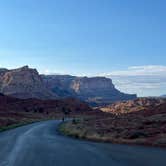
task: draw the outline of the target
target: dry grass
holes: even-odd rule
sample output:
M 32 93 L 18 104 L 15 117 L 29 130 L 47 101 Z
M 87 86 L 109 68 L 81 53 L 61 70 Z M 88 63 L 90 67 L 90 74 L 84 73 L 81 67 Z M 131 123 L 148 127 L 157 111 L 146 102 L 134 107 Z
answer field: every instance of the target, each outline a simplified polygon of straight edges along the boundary
M 106 142 L 130 144 L 148 145 L 165 147 L 166 145 L 166 135 L 165 131 L 166 127 L 166 122 L 163 120 L 165 116 L 157 115 L 152 117 L 148 117 L 129 115 L 124 115 L 117 117 L 113 115 L 105 114 L 98 116 L 91 116 L 88 118 L 80 119 L 73 121 L 69 121 L 62 124 L 59 127 L 60 132 L 66 135 L 71 136 L 82 139 L 86 139 L 88 140 Z M 153 120 L 156 119 L 156 121 Z

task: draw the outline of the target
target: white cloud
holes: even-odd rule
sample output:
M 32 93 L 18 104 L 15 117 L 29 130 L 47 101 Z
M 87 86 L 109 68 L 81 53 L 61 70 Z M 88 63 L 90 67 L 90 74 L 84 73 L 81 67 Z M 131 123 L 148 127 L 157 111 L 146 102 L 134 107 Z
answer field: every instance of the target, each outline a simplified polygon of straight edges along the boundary
M 119 76 L 117 75 L 124 76 L 145 76 L 149 75 L 150 76 L 154 75 L 158 76 L 156 75 L 160 76 L 158 75 L 162 76 L 166 76 L 166 66 L 156 65 L 150 65 L 146 66 L 132 66 L 127 69 L 128 70 L 114 71 L 109 73 L 105 73 L 104 75 L 109 76 Z
M 67 72 L 60 70 L 62 71 L 48 69 L 43 69 L 45 70 L 40 70 L 39 72 L 40 74 L 49 75 L 63 75 L 67 74 Z
M 150 65 L 146 66 L 133 66 L 129 67 L 125 70 L 115 71 L 113 71 L 109 73 L 99 74 L 101 76 L 105 76 L 111 78 L 116 87 L 123 92 L 130 93 L 135 93 L 139 95 L 137 96 L 156 96 L 164 94 L 166 94 L 166 66 L 156 65 Z M 60 70 L 54 70 L 46 69 L 42 71 L 39 73 L 46 74 L 57 74 L 59 73 L 64 74 L 68 74 L 75 75 L 75 73 L 70 73 L 66 71 Z
M 104 76 L 108 77 L 112 79 L 117 88 L 124 92 L 131 93 L 137 93 L 139 97 L 140 96 L 155 96 L 159 95 L 166 94 L 166 66 L 156 65 L 150 65 L 146 66 L 132 66 L 125 70 L 118 71 L 114 71 L 109 73 L 102 74 L 102 76 Z

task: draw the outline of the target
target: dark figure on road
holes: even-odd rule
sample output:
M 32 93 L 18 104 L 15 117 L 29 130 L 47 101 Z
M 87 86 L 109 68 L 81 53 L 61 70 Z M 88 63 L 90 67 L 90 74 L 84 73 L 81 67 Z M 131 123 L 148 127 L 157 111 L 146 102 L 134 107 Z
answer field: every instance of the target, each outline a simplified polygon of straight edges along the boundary
M 64 123 L 65 118 L 63 116 L 62 120 Z

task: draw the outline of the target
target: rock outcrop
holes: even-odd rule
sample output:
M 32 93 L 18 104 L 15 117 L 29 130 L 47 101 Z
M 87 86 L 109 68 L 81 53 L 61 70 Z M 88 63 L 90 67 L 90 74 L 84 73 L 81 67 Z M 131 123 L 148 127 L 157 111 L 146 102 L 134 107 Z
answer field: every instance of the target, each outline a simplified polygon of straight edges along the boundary
M 70 87 L 72 83 L 77 77 L 68 75 L 41 75 L 42 78 L 47 88 L 51 91 L 55 93 L 60 97 L 62 98 L 71 97 L 75 97 L 76 95 L 76 94 Z
M 16 69 L 10 70 L 4 69 L 0 69 L 0 92 L 6 95 L 10 95 L 16 97 L 25 99 L 28 98 L 49 99 L 62 98 L 73 97 L 89 103 L 94 106 L 99 105 L 107 104 L 111 102 L 133 99 L 136 98 L 136 95 L 125 94 L 116 89 L 113 84 L 111 79 L 103 77 L 94 77 L 90 78 L 86 77 L 79 77 L 67 75 L 39 75 L 36 69 L 32 69 L 25 65 L 24 67 Z
M 137 112 L 149 109 L 151 110 L 156 107 L 166 102 L 166 100 L 165 99 L 157 98 L 147 98 L 143 97 L 145 98 L 140 98 L 133 100 L 125 101 L 121 102 L 117 102 L 103 107 L 100 107 L 100 111 L 101 109 L 104 113 L 105 112 L 116 114 L 125 114 L 130 113 Z
M 48 88 L 61 96 L 61 97 L 70 96 L 78 98 L 94 105 L 107 104 L 111 102 L 113 102 L 123 100 L 135 99 L 137 95 L 132 95 L 123 93 L 116 89 L 112 82 L 112 80 L 108 78 L 102 77 L 90 77 L 92 78 L 84 77 L 77 77 L 66 75 L 55 75 L 49 76 L 43 75 L 42 77 Z
M 54 94 L 46 88 L 41 77 L 38 73 L 36 69 L 31 69 L 27 66 L 24 66 L 24 67 L 12 70 L 1 69 L 0 72 L 0 92 L 6 95 L 9 95 L 21 98 L 39 98 L 43 99 L 52 98 L 56 96 L 55 94 Z

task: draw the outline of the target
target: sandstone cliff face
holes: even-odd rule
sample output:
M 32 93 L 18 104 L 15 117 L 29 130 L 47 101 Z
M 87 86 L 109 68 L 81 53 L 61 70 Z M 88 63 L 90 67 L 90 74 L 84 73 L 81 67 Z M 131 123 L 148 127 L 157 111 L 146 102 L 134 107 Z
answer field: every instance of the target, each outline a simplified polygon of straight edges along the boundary
M 98 92 L 98 91 L 102 92 L 109 89 L 110 90 L 112 91 L 116 89 L 115 88 L 113 84 L 112 85 L 112 81 L 113 80 L 102 77 L 95 77 L 91 78 L 85 77 L 79 77 L 81 78 L 77 78 L 74 80 L 73 81 L 70 87 L 77 93 L 80 94 L 88 94 L 95 95 L 93 94 Z
M 39 75 L 36 69 L 32 69 L 25 65 L 24 67 L 12 70 L 0 69 L 0 93 L 17 97 L 22 98 L 29 98 L 50 99 L 54 99 L 58 97 L 61 98 L 72 97 L 77 98 L 83 101 L 85 101 L 93 105 L 107 104 L 116 101 L 133 99 L 136 98 L 136 95 L 131 95 L 122 93 L 115 88 L 113 84 L 111 79 L 103 77 L 94 77 L 90 78 L 86 77 L 78 77 L 67 75 Z
M 66 75 L 41 75 L 42 78 L 47 88 L 58 95 L 58 96 L 63 98 L 68 97 L 74 97 L 76 95 L 72 89 L 70 88 L 70 84 L 71 85 L 73 80 L 77 77 L 74 76 Z
M 67 75 L 61 76 L 55 76 L 51 75 L 53 76 L 42 76 L 46 85 L 49 89 L 54 91 L 57 94 L 61 94 L 61 97 L 70 96 L 78 98 L 94 105 L 106 104 L 111 102 L 123 100 L 127 100 L 136 98 L 136 95 L 131 95 L 122 93 L 115 88 L 113 84 L 111 79 L 103 77 L 94 77 L 90 78 L 86 77 L 82 77 L 66 76 Z
M 27 66 L 21 68 L 12 70 L 6 70 L 0 71 L 0 92 L 7 95 L 10 95 L 22 98 L 49 98 L 55 96 L 55 95 L 46 88 L 44 83 L 43 82 L 42 78 L 41 78 L 36 69 L 31 69 Z

